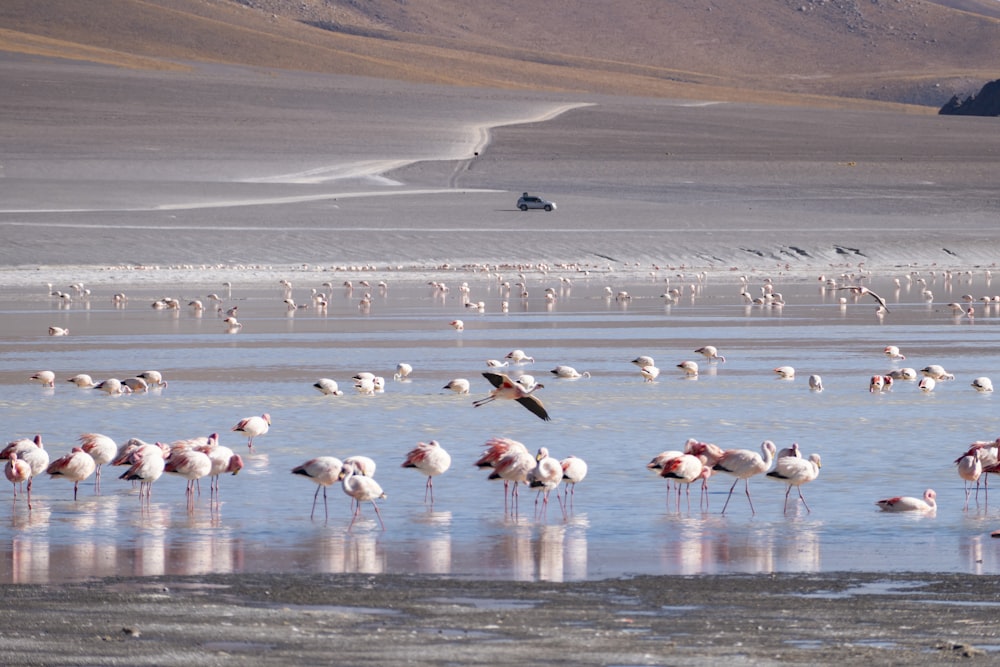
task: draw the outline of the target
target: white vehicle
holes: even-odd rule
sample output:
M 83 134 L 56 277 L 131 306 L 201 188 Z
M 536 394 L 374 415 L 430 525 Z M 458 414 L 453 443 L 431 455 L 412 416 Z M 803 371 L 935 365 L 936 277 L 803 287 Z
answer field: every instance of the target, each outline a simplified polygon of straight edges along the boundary
M 537 196 L 532 196 L 526 192 L 517 200 L 517 208 L 522 211 L 526 211 L 530 209 L 541 209 L 550 212 L 557 208 L 556 203 Z

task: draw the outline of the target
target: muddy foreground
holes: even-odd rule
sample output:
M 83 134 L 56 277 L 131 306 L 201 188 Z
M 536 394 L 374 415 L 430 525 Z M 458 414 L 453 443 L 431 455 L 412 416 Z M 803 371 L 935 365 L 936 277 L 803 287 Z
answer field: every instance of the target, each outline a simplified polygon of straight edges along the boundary
M 556 584 L 371 575 L 239 575 L 174 578 L 113 579 L 58 586 L 7 586 L 0 589 L 0 646 L 5 664 L 34 665 L 92 664 L 221 665 L 322 664 L 644 665 L 773 664 L 927 664 L 993 661 L 997 655 L 996 586 L 982 576 L 947 574 L 864 574 L 851 573 L 638 578 Z

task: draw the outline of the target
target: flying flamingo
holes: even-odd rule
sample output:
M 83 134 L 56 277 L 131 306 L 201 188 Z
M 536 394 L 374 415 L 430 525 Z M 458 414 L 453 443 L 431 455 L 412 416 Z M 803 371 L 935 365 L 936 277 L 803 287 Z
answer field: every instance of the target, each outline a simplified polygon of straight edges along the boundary
M 514 382 L 507 374 L 488 372 L 484 372 L 483 376 L 495 387 L 488 397 L 473 402 L 474 407 L 478 407 L 492 401 L 499 399 L 515 400 L 544 421 L 549 421 L 550 417 L 541 401 L 532 394 L 535 390 L 545 387 L 540 383 L 536 383 L 526 388 L 523 382 Z
M 95 491 L 100 492 L 101 473 L 103 465 L 111 462 L 117 454 L 118 450 L 118 445 L 109 437 L 101 434 L 93 433 L 84 433 L 79 436 L 80 447 L 93 458 L 96 466 L 95 477 Z
M 745 490 L 752 513 L 756 514 L 749 491 L 749 477 L 764 473 L 770 468 L 776 449 L 774 443 L 770 441 L 764 441 L 761 446 L 763 456 L 753 451 L 744 449 L 726 450 L 723 455 L 715 465 L 714 470 L 725 472 L 737 478 L 732 485 L 722 512 L 724 514 L 736 485 L 741 479 L 745 481 Z
M 77 500 L 78 484 L 95 472 L 96 466 L 93 458 L 80 447 L 74 447 L 70 453 L 51 462 L 46 471 L 51 476 L 62 476 L 74 482 L 74 500 Z
M 360 474 L 354 465 L 345 461 L 339 476 L 342 483 L 343 491 L 357 503 L 349 528 L 353 525 L 355 521 L 360 514 L 362 502 L 371 501 L 382 528 L 385 528 L 376 500 L 387 498 L 381 487 L 374 479 Z
M 5 467 L 5 476 L 14 485 L 14 498 L 16 501 L 17 493 L 17 485 L 31 479 L 31 466 L 25 461 L 18 459 L 17 454 L 12 451 Z M 30 485 L 27 494 L 27 506 L 30 511 L 31 508 Z
M 271 424 L 271 419 L 269 413 L 265 413 L 260 416 L 254 416 L 242 419 L 237 424 L 233 426 L 231 430 L 235 432 L 242 433 L 248 436 L 248 448 L 253 451 L 253 441 L 255 437 L 261 436 L 267 433 Z
M 843 286 L 836 289 L 841 290 L 849 290 L 858 296 L 868 295 L 872 297 L 887 314 L 889 311 L 885 299 L 880 296 L 865 286 Z
M 310 460 L 292 469 L 291 473 L 305 476 L 317 484 L 311 511 L 310 520 L 314 517 L 315 508 L 319 493 L 322 488 L 324 499 L 325 518 L 328 518 L 327 496 L 326 487 L 338 482 L 343 466 L 342 460 L 332 456 L 321 456 Z
M 875 504 L 879 506 L 883 511 L 892 512 L 896 512 L 913 511 L 931 513 L 936 512 L 936 492 L 932 489 L 927 489 L 924 493 L 923 498 L 907 497 L 895 497 L 879 500 Z
M 813 453 L 806 459 L 794 456 L 779 457 L 776 462 L 775 469 L 767 474 L 767 476 L 785 482 L 788 486 L 785 496 L 784 510 L 787 514 L 787 502 L 791 489 L 795 487 L 803 504 L 806 508 L 807 512 L 812 513 L 802 494 L 801 487 L 804 484 L 814 480 L 818 476 L 821 465 L 821 458 L 819 454 Z
M 436 440 L 431 440 L 427 443 L 420 442 L 408 452 L 401 467 L 408 468 L 413 468 L 427 475 L 424 500 L 426 503 L 429 492 L 431 505 L 434 501 L 432 478 L 448 470 L 451 464 L 451 456 L 440 445 Z

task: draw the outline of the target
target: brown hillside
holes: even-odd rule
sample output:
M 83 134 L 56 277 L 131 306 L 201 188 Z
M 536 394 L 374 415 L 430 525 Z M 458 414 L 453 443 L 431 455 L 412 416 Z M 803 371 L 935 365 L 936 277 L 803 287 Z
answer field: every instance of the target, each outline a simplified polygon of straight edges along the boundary
M 469 3 L 465 0 L 92 0 L 5 0 L 0 6 L 0 49 L 116 63 L 134 67 L 176 67 L 181 61 L 207 61 L 352 74 L 422 82 L 623 94 L 788 100 L 787 94 L 804 94 L 938 106 L 955 94 L 969 94 L 999 73 L 985 64 L 1000 63 L 1000 13 L 984 0 L 706 0 L 599 2 L 592 0 L 495 0 L 489 3 Z

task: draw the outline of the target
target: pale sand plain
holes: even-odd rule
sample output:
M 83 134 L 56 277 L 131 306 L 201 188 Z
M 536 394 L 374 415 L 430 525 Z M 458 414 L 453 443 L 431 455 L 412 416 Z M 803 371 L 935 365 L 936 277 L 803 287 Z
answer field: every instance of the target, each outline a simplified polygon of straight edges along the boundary
M 197 283 L 226 276 L 265 283 L 294 267 L 361 267 L 416 279 L 443 265 L 547 263 L 639 274 L 655 263 L 708 271 L 777 272 L 976 270 L 993 265 L 997 252 L 995 175 L 1000 143 L 990 120 L 669 101 L 424 88 L 379 82 L 214 67 L 186 75 L 142 73 L 11 56 L 0 63 L 6 90 L 20 91 L 4 100 L 9 140 L 0 181 L 0 283 L 19 290 L 58 276 L 104 285 Z M 928 664 L 987 659 L 996 651 L 996 586 L 979 576 L 872 574 L 632 578 L 562 584 L 394 576 L 248 575 L 99 581 L 71 586 L 3 586 L 1 645 L 5 664 L 538 664 Z M 558 212 L 521 214 L 512 205 L 522 190 L 537 191 L 559 201 Z

